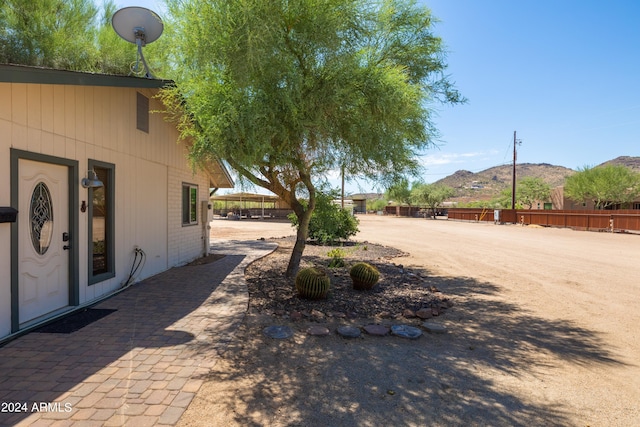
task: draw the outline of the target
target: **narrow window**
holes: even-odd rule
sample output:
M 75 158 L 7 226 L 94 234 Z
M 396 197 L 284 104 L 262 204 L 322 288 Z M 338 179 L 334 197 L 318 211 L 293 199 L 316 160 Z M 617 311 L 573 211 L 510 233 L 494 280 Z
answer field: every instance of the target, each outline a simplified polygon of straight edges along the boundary
M 149 133 L 149 99 L 145 96 L 138 92 L 137 95 L 137 129 L 147 133 Z
M 193 225 L 198 223 L 197 216 L 198 187 L 191 184 L 187 184 L 183 183 L 182 188 L 182 225 Z
M 32 243 L 36 252 L 40 255 L 44 255 L 47 251 L 51 242 L 53 227 L 53 213 L 52 198 L 47 185 L 43 182 L 39 182 L 34 189 L 31 200 L 29 213 L 31 237 Z
M 114 253 L 114 165 L 95 161 L 89 161 L 89 168 L 94 170 L 98 178 L 105 185 L 97 188 L 88 189 L 89 247 L 89 284 L 93 284 L 115 276 Z

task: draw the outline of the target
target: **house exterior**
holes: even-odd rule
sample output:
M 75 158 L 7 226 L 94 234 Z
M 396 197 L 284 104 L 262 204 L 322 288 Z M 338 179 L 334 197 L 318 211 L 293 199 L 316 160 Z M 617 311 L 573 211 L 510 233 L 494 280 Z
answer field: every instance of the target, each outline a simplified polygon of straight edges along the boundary
M 564 186 L 560 186 L 552 189 L 551 196 L 554 210 L 596 210 L 595 204 L 592 200 L 587 200 L 583 202 L 577 202 L 567 197 L 564 193 Z M 629 209 L 636 210 L 640 209 L 640 200 L 636 200 L 622 206 L 620 203 L 609 205 L 605 210 L 612 210 Z
M 217 161 L 194 171 L 186 157 L 188 145 L 177 141 L 179 136 L 175 126 L 163 118 L 161 103 L 153 97 L 167 81 L 64 71 L 0 64 L 0 342 L 65 313 L 96 302 L 113 294 L 125 285 L 186 263 L 207 253 L 209 248 L 210 188 L 230 188 L 234 185 L 225 167 Z

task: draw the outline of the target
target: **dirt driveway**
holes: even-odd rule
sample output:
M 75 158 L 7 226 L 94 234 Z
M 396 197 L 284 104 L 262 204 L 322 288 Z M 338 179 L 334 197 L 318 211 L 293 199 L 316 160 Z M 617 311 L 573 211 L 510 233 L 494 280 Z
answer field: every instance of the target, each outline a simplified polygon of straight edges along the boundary
M 640 236 L 555 229 L 458 222 L 366 217 L 361 223 L 360 239 L 376 240 L 412 253 L 406 263 L 423 267 L 434 274 L 452 279 L 452 285 L 445 292 L 465 297 L 467 302 L 457 326 L 473 333 L 491 355 L 480 376 L 492 384 L 494 390 L 519 396 L 524 400 L 552 406 L 567 415 L 567 420 L 576 425 L 607 426 L 639 426 L 640 419 Z
M 411 256 L 396 260 L 425 276 L 456 301 L 455 307 L 441 320 L 450 330 L 446 335 L 400 345 L 395 341 L 377 347 L 370 341 L 357 350 L 368 354 L 370 364 L 354 373 L 343 369 L 344 358 L 362 359 L 353 345 L 337 356 L 343 346 L 339 338 L 317 344 L 303 355 L 320 364 L 326 357 L 337 374 L 302 370 L 309 362 L 292 359 L 292 348 L 261 343 L 254 346 L 245 343 L 242 348 L 287 359 L 292 371 L 279 365 L 261 366 L 258 357 L 242 375 L 232 376 L 233 362 L 223 366 L 227 374 L 215 377 L 217 390 L 243 395 L 241 406 L 237 401 L 216 409 L 235 412 L 220 419 L 238 425 L 385 425 L 506 425 L 640 426 L 640 248 L 640 236 L 542 228 L 360 215 L 360 231 L 355 240 L 379 243 L 407 251 Z M 243 239 L 277 237 L 293 233 L 288 224 L 253 221 L 222 221 L 213 223 L 212 237 Z M 272 373 L 286 379 L 293 391 L 282 388 L 274 396 L 263 395 L 270 405 L 247 402 L 278 382 L 279 378 L 268 378 Z M 194 406 L 200 411 L 224 396 L 204 387 L 201 401 Z M 320 393 L 323 403 L 312 409 L 299 394 L 310 388 L 310 394 Z M 372 386 L 372 374 L 389 385 Z M 184 419 L 184 425 L 198 425 L 192 414 Z M 235 364 L 247 358 L 249 353 L 238 352 Z M 261 372 L 261 381 L 255 380 L 255 372 Z

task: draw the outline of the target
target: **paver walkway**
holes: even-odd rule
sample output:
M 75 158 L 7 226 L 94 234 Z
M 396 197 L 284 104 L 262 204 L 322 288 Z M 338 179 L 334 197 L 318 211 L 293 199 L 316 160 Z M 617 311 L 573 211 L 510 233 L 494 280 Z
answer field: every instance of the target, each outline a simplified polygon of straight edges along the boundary
M 151 426 L 174 425 L 192 400 L 221 352 L 225 349 L 242 320 L 248 305 L 248 296 L 243 270 L 251 262 L 273 251 L 277 245 L 260 241 L 213 241 L 214 252 L 228 255 L 214 263 L 175 268 L 145 280 L 94 307 L 118 310 L 72 334 L 30 333 L 0 347 L 0 425 L 5 426 Z

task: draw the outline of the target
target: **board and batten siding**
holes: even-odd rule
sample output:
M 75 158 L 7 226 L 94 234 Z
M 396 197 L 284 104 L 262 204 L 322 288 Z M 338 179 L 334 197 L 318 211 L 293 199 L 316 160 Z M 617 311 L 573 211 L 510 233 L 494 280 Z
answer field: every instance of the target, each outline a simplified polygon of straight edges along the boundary
M 79 249 L 80 303 L 86 303 L 119 288 L 129 274 L 133 260 L 135 247 L 141 247 L 148 257 L 138 278 L 143 279 L 203 255 L 203 228 L 200 209 L 209 196 L 209 178 L 202 172 L 194 173 L 187 161 L 187 145 L 178 142 L 178 133 L 173 124 L 165 121 L 162 113 L 153 113 L 162 109 L 160 101 L 153 98 L 157 90 L 116 87 L 21 83 L 0 83 L 0 201 L 0 206 L 10 206 L 10 148 L 59 157 L 78 161 L 80 178 L 86 176 L 89 159 L 115 164 L 115 277 L 89 286 L 88 281 L 87 242 L 88 219 L 85 213 L 79 213 Z M 10 311 L 10 228 L 7 224 L 0 224 L 0 314 L 4 318 L 0 322 L 0 338 L 8 333 L 4 328 L 8 322 L 4 319 Z M 198 185 L 198 226 L 182 226 L 181 195 L 183 182 Z M 149 98 L 149 134 L 136 128 L 137 91 Z M 79 201 L 87 200 L 88 190 L 78 186 Z

